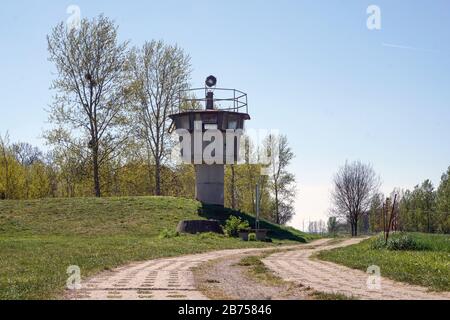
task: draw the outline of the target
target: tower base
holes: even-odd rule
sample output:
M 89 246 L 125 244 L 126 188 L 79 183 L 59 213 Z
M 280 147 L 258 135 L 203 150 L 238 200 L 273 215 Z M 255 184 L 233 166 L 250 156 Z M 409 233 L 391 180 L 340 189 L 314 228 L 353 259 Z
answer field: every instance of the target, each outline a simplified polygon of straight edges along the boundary
M 224 206 L 224 165 L 195 165 L 196 179 L 196 199 L 201 202 L 205 204 L 216 205 Z

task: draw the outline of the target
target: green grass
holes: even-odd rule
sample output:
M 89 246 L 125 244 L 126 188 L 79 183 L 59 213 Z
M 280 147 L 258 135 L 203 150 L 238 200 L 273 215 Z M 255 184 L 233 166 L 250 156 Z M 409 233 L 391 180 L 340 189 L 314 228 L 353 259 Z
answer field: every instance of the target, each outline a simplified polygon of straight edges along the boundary
M 437 291 L 450 291 L 450 235 L 438 235 L 413 233 L 409 235 L 418 243 L 427 248 L 426 250 L 414 251 L 393 251 L 385 249 L 377 249 L 373 248 L 373 243 L 377 238 L 368 239 L 356 245 L 327 251 L 320 252 L 317 256 L 321 259 L 334 262 L 345 265 L 349 267 L 366 271 L 369 266 L 376 265 L 381 268 L 381 275 L 395 280 L 409 283 L 424 286 Z
M 257 280 L 274 285 L 284 284 L 284 282 L 281 278 L 275 275 L 271 270 L 266 267 L 262 261 L 262 259 L 270 254 L 269 252 L 262 255 L 254 256 L 248 256 L 240 260 L 239 264 L 237 265 L 242 266 L 249 267 L 248 271 L 251 276 Z
M 68 266 L 76 265 L 81 268 L 82 278 L 107 269 L 111 269 L 129 262 L 230 248 L 273 246 L 294 241 L 306 241 L 301 233 L 273 225 L 273 244 L 254 242 L 244 242 L 218 235 L 205 234 L 201 235 L 187 235 L 165 238 L 159 236 L 169 230 L 174 230 L 180 220 L 198 219 L 207 218 L 208 212 L 196 201 L 184 199 L 160 197 L 132 197 L 128 198 L 115 198 L 51 199 L 27 201 L 0 201 L 0 299 L 51 299 L 59 297 L 63 292 L 67 277 L 66 271 Z M 217 215 L 220 210 L 216 210 L 213 215 Z
M 316 300 L 357 300 L 356 298 L 352 296 L 350 297 L 343 294 L 337 293 L 329 293 L 323 292 L 315 291 L 310 295 Z

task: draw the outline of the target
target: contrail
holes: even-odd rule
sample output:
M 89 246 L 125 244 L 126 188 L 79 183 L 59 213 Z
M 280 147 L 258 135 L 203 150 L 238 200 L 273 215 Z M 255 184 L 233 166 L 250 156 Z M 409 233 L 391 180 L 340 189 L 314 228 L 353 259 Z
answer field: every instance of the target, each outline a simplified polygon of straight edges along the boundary
M 429 52 L 436 53 L 440 53 L 440 51 L 436 50 L 432 50 L 428 49 L 420 48 L 409 46 L 400 45 L 387 43 L 382 43 L 383 48 L 384 47 L 387 47 L 401 49 L 416 51 Z

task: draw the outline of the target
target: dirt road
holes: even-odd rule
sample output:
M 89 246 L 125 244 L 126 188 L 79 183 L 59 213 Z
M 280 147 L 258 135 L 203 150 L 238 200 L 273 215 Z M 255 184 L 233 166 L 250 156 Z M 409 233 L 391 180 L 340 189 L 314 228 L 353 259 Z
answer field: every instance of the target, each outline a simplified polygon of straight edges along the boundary
M 361 239 L 350 239 L 337 244 L 328 246 L 326 245 L 308 250 L 296 250 L 277 253 L 270 256 L 263 260 L 264 264 L 283 280 L 299 284 L 310 287 L 315 290 L 321 292 L 342 294 L 346 296 L 361 299 L 394 300 L 411 300 L 450 299 L 450 292 L 435 293 L 429 292 L 427 288 L 405 284 L 381 277 L 377 281 L 371 276 L 370 286 L 366 285 L 370 274 L 362 271 L 349 268 L 332 263 L 311 258 L 312 255 L 318 251 L 338 247 L 346 246 L 357 243 Z
M 194 281 L 193 269 L 208 262 L 205 271 L 205 277 L 212 274 L 216 279 L 205 279 L 214 283 L 221 288 L 222 293 L 228 298 L 251 299 L 302 299 L 307 297 L 302 290 L 292 290 L 283 285 L 273 288 L 267 286 L 248 279 L 244 279 L 242 274 L 237 274 L 231 269 L 240 258 L 246 255 L 260 254 L 273 248 L 264 249 L 242 249 L 217 251 L 208 253 L 153 260 L 132 264 L 110 271 L 106 271 L 82 282 L 82 289 L 68 292 L 64 298 L 71 299 L 124 299 L 128 300 L 151 299 L 174 299 L 178 300 L 203 299 L 208 299 L 198 288 L 199 284 Z M 429 293 L 426 288 L 404 284 L 381 278 L 381 290 L 369 290 L 367 286 L 368 273 L 327 262 L 310 258 L 314 253 L 321 250 L 354 244 L 362 239 L 350 239 L 333 245 L 325 238 L 312 243 L 290 247 L 289 251 L 283 251 L 275 253 L 263 259 L 264 264 L 277 275 L 287 282 L 295 284 L 299 287 L 327 293 L 338 293 L 351 297 L 362 299 L 450 299 L 450 293 Z

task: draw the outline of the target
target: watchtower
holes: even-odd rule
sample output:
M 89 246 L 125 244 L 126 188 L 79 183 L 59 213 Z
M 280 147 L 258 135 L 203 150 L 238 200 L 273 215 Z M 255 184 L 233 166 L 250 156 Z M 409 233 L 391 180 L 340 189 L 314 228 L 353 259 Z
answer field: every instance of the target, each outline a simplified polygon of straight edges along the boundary
M 214 76 L 209 76 L 205 82 L 205 87 L 190 89 L 180 92 L 178 105 L 168 117 L 173 121 L 169 131 L 176 130 L 182 139 L 190 139 L 189 148 L 184 147 L 182 151 L 184 160 L 188 159 L 195 165 L 196 181 L 196 199 L 205 204 L 224 206 L 224 164 L 234 164 L 239 160 L 240 138 L 243 132 L 246 120 L 251 120 L 248 111 L 248 103 L 247 94 L 236 89 L 216 88 L 217 80 Z

